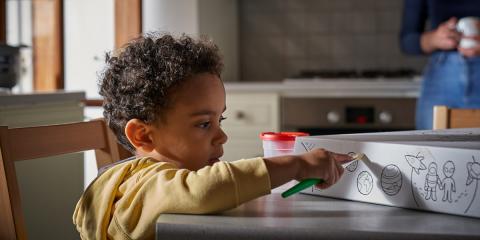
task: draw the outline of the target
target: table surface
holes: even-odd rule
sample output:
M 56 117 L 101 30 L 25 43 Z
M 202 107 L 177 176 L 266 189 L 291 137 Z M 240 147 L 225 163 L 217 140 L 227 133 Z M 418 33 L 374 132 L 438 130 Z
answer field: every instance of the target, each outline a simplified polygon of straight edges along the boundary
M 156 239 L 206 239 L 210 240 L 221 239 L 355 239 L 480 239 L 480 219 L 399 208 L 302 194 L 283 199 L 277 191 L 271 194 L 246 203 L 234 209 L 219 214 L 209 215 L 162 214 L 157 220 L 156 227 Z

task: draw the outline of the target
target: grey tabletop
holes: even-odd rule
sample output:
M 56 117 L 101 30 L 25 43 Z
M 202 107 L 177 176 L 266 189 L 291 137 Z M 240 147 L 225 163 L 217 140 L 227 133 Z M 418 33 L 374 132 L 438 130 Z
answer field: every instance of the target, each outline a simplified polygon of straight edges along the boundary
M 162 214 L 158 219 L 156 225 L 156 238 L 173 240 L 178 239 L 214 240 L 219 239 L 273 239 L 277 240 L 290 239 L 433 239 L 480 239 L 480 219 L 419 211 L 351 201 L 302 194 L 298 194 L 286 199 L 281 198 L 280 193 L 274 193 L 249 202 L 229 211 L 213 215 L 198 215 Z

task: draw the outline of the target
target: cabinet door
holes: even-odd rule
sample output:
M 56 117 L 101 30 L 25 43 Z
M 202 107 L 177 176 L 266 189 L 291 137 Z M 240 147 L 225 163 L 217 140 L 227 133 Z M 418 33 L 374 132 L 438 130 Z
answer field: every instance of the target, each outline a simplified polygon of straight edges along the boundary
M 222 123 L 224 131 L 228 135 L 229 139 L 224 146 L 224 156 L 221 160 L 231 161 L 243 158 L 248 158 L 252 157 L 263 156 L 262 142 L 259 136 L 261 132 L 270 131 L 279 131 L 279 97 L 277 93 L 239 93 L 231 92 L 227 94 L 227 109 L 224 115 L 227 119 Z

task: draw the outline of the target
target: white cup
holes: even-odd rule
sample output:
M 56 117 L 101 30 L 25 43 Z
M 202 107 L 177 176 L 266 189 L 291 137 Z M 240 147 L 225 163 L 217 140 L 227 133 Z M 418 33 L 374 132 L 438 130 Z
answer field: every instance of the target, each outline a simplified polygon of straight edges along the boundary
M 308 133 L 300 132 L 263 132 L 259 135 L 263 142 L 264 157 L 271 157 L 285 155 L 289 155 L 294 154 L 294 149 L 295 141 L 296 137 L 303 136 L 308 136 Z
M 457 31 L 461 33 L 462 35 L 459 46 L 463 48 L 470 48 L 474 47 L 478 44 L 480 44 L 476 40 L 469 38 L 465 38 L 462 36 L 471 37 L 480 34 L 480 30 L 479 26 L 480 22 L 480 18 L 476 17 L 464 17 L 459 20 L 456 27 Z
M 294 154 L 294 147 L 295 141 L 294 139 L 292 140 L 263 140 L 263 143 L 264 157 L 270 157 L 286 155 L 290 155 Z
M 259 135 L 262 140 L 263 144 L 264 157 L 270 157 L 286 155 L 290 155 L 294 154 L 294 150 L 295 142 L 296 137 L 304 136 L 308 136 L 308 133 L 298 132 L 263 132 Z M 293 180 L 271 191 L 273 192 L 283 192 L 297 183 L 295 180 Z

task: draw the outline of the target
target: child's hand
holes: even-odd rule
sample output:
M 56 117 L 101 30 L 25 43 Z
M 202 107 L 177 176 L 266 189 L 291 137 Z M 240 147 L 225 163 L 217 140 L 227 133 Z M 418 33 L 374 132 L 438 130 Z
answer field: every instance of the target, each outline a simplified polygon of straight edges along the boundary
M 273 189 L 293 179 L 300 180 L 307 178 L 320 178 L 326 181 L 320 185 L 319 183 L 317 187 L 322 188 L 326 188 L 332 185 L 338 181 L 343 173 L 343 169 L 342 164 L 352 161 L 351 157 L 345 154 L 338 154 L 322 149 L 315 149 L 301 155 L 278 156 L 276 157 L 264 158 L 265 163 L 270 175 L 271 187 Z
M 295 179 L 300 181 L 306 178 L 319 178 L 325 180 L 325 182 L 318 184 L 317 187 L 321 189 L 324 189 L 329 187 L 338 181 L 342 175 L 344 171 L 342 165 L 353 160 L 349 155 L 345 154 L 339 154 L 327 151 L 327 150 L 318 148 L 304 154 L 297 156 L 299 157 L 300 167 Z

